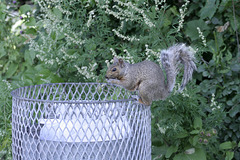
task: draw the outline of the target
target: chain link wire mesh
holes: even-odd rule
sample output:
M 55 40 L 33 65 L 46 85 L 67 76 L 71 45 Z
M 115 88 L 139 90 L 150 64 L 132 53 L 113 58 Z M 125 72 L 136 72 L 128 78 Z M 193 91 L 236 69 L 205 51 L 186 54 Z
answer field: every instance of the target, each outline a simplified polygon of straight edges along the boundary
M 13 160 L 151 160 L 151 115 L 150 108 L 136 102 L 131 96 L 130 92 L 122 88 L 110 84 L 96 83 L 60 83 L 58 84 L 47 84 L 24 87 L 17 89 L 12 92 L 13 99 L 12 108 L 12 144 Z

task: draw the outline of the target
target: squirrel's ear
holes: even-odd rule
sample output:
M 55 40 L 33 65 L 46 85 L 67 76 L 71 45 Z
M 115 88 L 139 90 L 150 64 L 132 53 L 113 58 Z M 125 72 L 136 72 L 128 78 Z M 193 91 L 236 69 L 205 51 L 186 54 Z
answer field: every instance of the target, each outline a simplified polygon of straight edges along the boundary
M 120 60 L 116 57 L 113 58 L 114 63 L 120 62 L 118 61 Z
M 119 61 L 120 67 L 125 67 L 125 63 L 121 58 L 117 61 Z

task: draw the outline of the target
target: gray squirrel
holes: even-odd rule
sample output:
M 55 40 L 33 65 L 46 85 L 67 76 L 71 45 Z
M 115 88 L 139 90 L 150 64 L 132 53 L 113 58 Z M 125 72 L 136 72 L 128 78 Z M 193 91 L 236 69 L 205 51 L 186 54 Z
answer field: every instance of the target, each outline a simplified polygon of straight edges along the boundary
M 182 91 L 186 85 L 192 78 L 192 74 L 195 69 L 196 71 L 196 66 L 194 62 L 194 50 L 190 47 L 189 47 L 184 44 L 177 44 L 172 46 L 166 50 L 161 50 L 161 62 L 162 66 L 166 73 L 167 80 L 165 84 L 165 78 L 162 70 L 159 65 L 153 62 L 146 60 L 135 64 L 131 64 L 126 62 L 119 58 L 114 57 L 114 64 L 110 65 L 106 73 L 106 78 L 108 82 L 122 86 L 128 90 L 133 91 L 138 90 L 139 102 L 149 107 L 152 103 L 152 101 L 159 100 L 163 100 L 167 98 L 172 91 L 175 85 L 176 78 L 179 68 L 179 63 L 182 63 L 184 66 L 184 73 L 181 86 L 179 91 Z

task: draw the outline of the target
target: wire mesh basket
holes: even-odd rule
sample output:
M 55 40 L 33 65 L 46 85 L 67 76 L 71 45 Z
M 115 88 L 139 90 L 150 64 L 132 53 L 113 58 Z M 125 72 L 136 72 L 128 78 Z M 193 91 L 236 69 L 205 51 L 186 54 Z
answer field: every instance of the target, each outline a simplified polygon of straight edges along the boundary
M 12 109 L 12 148 L 13 160 L 91 160 L 151 160 L 151 113 L 150 108 L 138 103 L 132 98 L 130 92 L 122 88 L 110 84 L 96 83 L 59 83 L 57 84 L 47 84 L 24 87 L 16 89 L 12 93 L 13 98 Z

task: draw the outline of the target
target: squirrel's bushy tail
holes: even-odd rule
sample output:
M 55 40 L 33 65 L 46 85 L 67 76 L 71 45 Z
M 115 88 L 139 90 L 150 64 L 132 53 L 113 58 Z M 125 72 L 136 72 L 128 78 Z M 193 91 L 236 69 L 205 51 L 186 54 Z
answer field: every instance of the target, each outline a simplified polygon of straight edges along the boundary
M 181 62 L 184 66 L 184 73 L 181 86 L 179 90 L 179 91 L 183 90 L 189 80 L 191 80 L 193 71 L 196 70 L 196 66 L 194 62 L 194 50 L 190 47 L 189 47 L 184 44 L 177 44 L 171 47 L 166 50 L 162 50 L 161 55 L 161 62 L 164 69 L 166 73 L 167 79 L 167 89 L 170 93 L 172 91 L 175 85 L 175 83 L 176 77 L 179 69 L 179 65 Z

